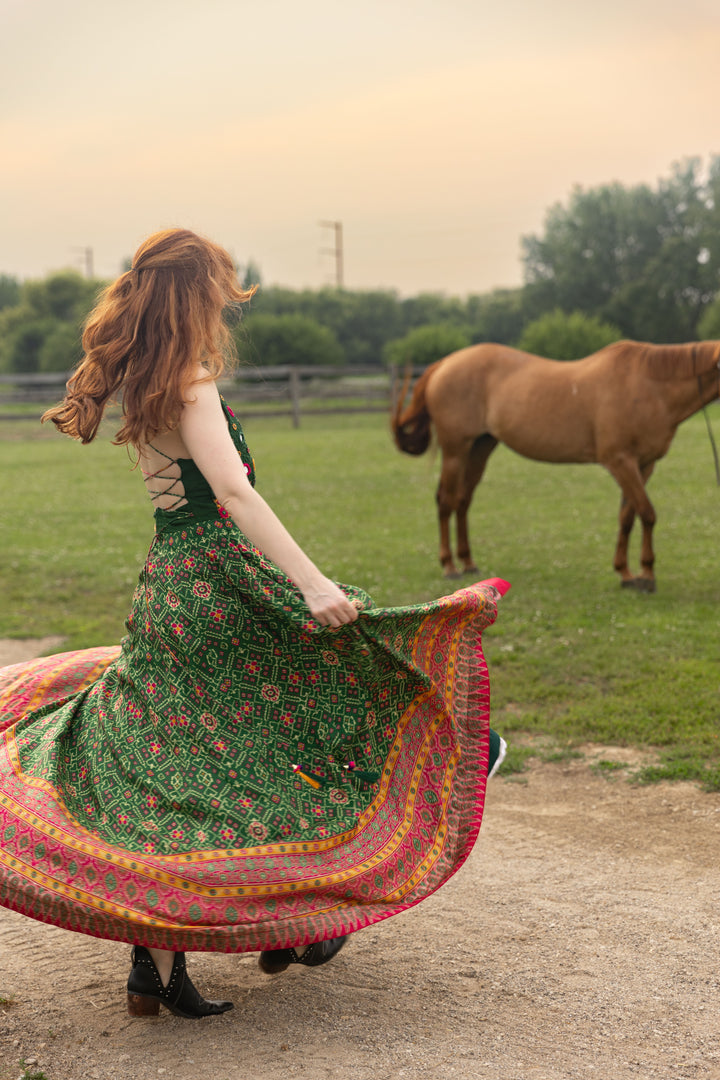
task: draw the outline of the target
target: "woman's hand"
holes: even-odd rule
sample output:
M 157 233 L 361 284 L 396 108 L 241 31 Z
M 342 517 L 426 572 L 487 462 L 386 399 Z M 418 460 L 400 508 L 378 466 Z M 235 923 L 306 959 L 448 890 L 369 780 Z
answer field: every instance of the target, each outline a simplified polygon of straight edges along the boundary
M 356 608 L 337 585 L 328 578 L 322 577 L 318 582 L 303 590 L 303 595 L 313 618 L 321 625 L 335 628 L 356 620 L 358 616 L 358 612 Z

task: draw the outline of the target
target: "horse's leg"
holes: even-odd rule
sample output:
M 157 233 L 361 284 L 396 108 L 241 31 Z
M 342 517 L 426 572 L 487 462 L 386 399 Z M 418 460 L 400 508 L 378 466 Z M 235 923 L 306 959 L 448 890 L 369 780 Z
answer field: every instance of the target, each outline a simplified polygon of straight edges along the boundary
M 628 566 L 628 552 L 629 540 L 636 514 L 634 506 L 623 493 L 621 497 L 619 516 L 619 530 L 613 562 L 614 569 L 621 575 L 621 586 L 634 586 L 635 580 Z
M 464 456 L 456 450 L 450 451 L 446 449 L 443 453 L 442 467 L 436 497 L 438 512 L 440 539 L 439 559 L 445 576 L 450 578 L 460 576 L 453 560 L 450 538 L 450 520 L 453 513 L 457 511 L 460 486 L 464 468 Z
M 475 488 L 481 480 L 490 455 L 497 445 L 497 439 L 489 435 L 483 435 L 474 442 L 466 462 L 465 475 L 456 515 L 457 521 L 457 555 L 465 573 L 474 573 L 478 571 L 471 554 L 467 522 L 469 508 Z
M 640 512 L 643 529 L 641 552 L 641 575 L 636 581 L 636 586 L 643 591 L 654 592 L 656 588 L 654 569 L 653 529 L 656 521 L 656 514 L 646 492 L 646 485 L 653 471 L 655 463 L 654 462 L 641 470 L 641 474 L 646 503 L 650 511 L 647 518 Z
M 615 569 L 621 576 L 621 585 L 631 585 L 644 591 L 655 591 L 655 582 L 653 569 L 654 559 L 652 535 L 656 514 L 646 492 L 645 485 L 653 470 L 654 463 L 641 469 L 633 459 L 623 458 L 605 465 L 621 487 L 622 497 L 619 518 L 619 532 L 613 564 Z M 641 576 L 635 579 L 629 570 L 627 556 L 629 539 L 636 514 L 641 518 L 643 532 L 641 559 Z

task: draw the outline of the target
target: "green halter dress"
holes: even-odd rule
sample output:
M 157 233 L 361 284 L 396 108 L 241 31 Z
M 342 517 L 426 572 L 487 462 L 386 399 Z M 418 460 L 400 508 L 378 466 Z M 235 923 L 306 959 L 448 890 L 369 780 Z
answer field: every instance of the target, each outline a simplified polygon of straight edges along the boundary
M 156 533 L 138 581 L 122 646 L 70 652 L 0 670 L 0 903 L 37 919 L 95 936 L 169 949 L 241 952 L 297 946 L 351 932 L 408 908 L 434 892 L 467 858 L 480 828 L 487 773 L 498 748 L 490 737 L 488 680 L 480 633 L 497 615 L 492 579 L 426 605 L 382 610 L 357 588 L 342 586 L 361 613 L 354 623 L 333 631 L 315 624 L 296 586 L 248 540 L 220 507 L 193 460 L 179 459 L 185 504 L 155 512 Z M 252 483 L 255 468 L 237 420 L 224 404 L 229 429 Z

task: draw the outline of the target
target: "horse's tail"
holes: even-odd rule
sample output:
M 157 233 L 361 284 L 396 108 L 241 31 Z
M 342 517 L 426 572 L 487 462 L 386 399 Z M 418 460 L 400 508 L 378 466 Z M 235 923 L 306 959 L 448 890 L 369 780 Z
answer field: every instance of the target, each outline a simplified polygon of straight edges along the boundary
M 430 444 L 431 432 L 431 418 L 425 402 L 425 391 L 429 379 L 439 360 L 425 370 L 415 384 L 409 404 L 405 408 L 404 404 L 411 376 L 411 371 L 409 367 L 391 419 L 391 426 L 396 444 L 400 450 L 412 455 L 419 455 L 425 452 Z

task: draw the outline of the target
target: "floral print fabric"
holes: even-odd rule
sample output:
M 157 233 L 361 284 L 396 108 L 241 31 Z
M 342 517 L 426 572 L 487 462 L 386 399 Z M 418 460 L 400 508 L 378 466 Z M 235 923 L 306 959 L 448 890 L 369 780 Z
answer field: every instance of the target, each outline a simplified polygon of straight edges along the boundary
M 181 461 L 187 504 L 175 511 L 156 511 L 157 531 L 138 582 L 121 648 L 66 654 L 0 672 L 0 902 L 38 918 L 92 934 L 170 948 L 244 950 L 295 944 L 350 931 L 404 909 L 435 890 L 462 863 L 473 843 L 481 820 L 488 750 L 488 688 L 480 631 L 496 617 L 491 591 L 482 582 L 432 604 L 379 610 L 362 590 L 343 586 L 361 613 L 356 623 L 334 631 L 315 625 L 296 587 L 222 514 L 193 462 Z M 238 423 L 227 409 L 230 430 L 252 480 L 255 470 Z

